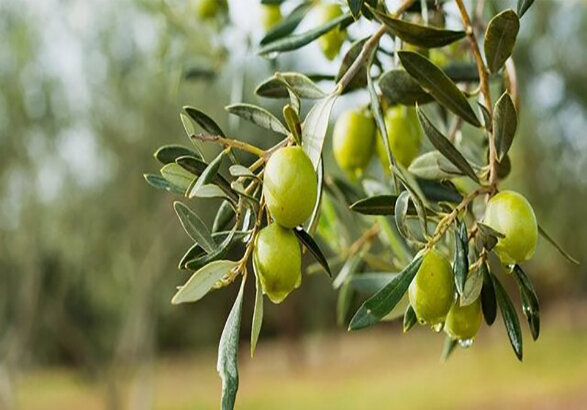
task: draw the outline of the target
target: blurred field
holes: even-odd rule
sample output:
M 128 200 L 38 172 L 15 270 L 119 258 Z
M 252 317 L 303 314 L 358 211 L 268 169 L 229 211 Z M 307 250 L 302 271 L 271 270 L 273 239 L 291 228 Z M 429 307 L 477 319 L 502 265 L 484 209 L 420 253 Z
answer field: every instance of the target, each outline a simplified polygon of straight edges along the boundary
M 518 363 L 511 351 L 499 317 L 496 326 L 483 332 L 470 350 L 458 349 L 447 363 L 441 364 L 438 359 L 443 337 L 432 335 L 424 329 L 418 329 L 405 336 L 398 327 L 381 328 L 359 333 L 309 337 L 299 344 L 277 341 L 262 342 L 254 360 L 248 358 L 248 344 L 241 343 L 241 383 L 237 405 L 237 409 L 332 409 L 443 408 L 582 409 L 587 403 L 587 325 L 584 320 L 583 307 L 572 312 L 567 309 L 549 315 L 544 321 L 543 333 L 537 343 L 531 342 L 527 333 L 524 347 L 525 363 Z M 161 359 L 155 366 L 141 370 L 123 389 L 127 408 L 142 408 L 134 398 L 149 402 L 157 409 L 173 410 L 186 409 L 218 409 L 220 382 L 215 372 L 216 351 L 210 350 L 193 355 Z M 100 409 L 105 407 L 103 388 L 89 383 L 69 371 L 61 369 L 49 369 L 23 375 L 17 387 L 18 402 L 22 409 Z

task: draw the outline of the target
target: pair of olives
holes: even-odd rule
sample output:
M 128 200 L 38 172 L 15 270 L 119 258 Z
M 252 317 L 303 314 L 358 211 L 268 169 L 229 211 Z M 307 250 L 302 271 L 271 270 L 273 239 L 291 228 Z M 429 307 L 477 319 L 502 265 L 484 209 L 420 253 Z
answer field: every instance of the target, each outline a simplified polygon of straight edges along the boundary
M 479 298 L 467 306 L 460 306 L 459 301 L 454 302 L 455 290 L 454 279 L 451 266 L 447 258 L 435 250 L 431 250 L 425 255 L 421 265 L 409 289 L 409 301 L 420 323 L 434 326 L 444 322 L 444 330 L 454 339 L 465 340 L 474 338 L 481 324 L 481 304 Z M 533 209 L 527 200 L 517 192 L 509 191 L 502 191 L 490 199 L 487 205 L 484 223 L 504 235 L 497 243 L 494 249 L 501 261 L 506 264 L 521 263 L 531 258 L 535 251 L 537 240 L 537 222 Z
M 301 147 L 297 146 L 293 146 L 280 149 L 271 155 L 266 165 L 264 173 L 263 192 L 267 208 L 274 221 L 260 231 L 256 237 L 253 255 L 253 262 L 265 293 L 272 302 L 279 303 L 285 299 L 290 292 L 301 284 L 301 248 L 297 238 L 292 229 L 301 224 L 309 218 L 315 206 L 317 194 L 317 177 L 312 163 Z
M 371 115 L 361 110 L 350 110 L 343 113 L 336 122 L 333 133 L 333 151 L 335 159 L 340 168 L 349 176 L 354 179 L 361 175 L 375 150 L 385 170 L 389 170 L 389 162 L 384 144 Z M 418 121 L 416 112 L 413 107 L 399 106 L 393 106 L 386 111 L 384 119 L 390 148 L 397 162 L 407 168 L 419 152 L 422 138 L 422 133 Z

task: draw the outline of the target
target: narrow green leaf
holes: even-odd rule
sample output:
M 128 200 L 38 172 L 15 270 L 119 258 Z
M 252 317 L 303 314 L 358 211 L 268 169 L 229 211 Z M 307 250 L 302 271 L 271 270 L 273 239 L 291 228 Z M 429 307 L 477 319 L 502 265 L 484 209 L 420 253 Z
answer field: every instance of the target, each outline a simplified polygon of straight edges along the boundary
M 384 97 L 385 96 L 391 105 L 397 104 L 408 105 L 423 104 L 435 100 L 432 96 L 422 88 L 414 78 L 403 69 L 393 69 L 382 74 L 379 79 L 379 86 Z
M 498 157 L 500 163 L 507 153 L 512 143 L 517 127 L 517 113 L 513 102 L 509 94 L 506 91 L 500 98 L 495 105 L 493 120 L 493 129 L 496 145 Z
M 299 117 L 299 106 L 297 109 L 288 103 L 283 109 L 283 116 L 289 129 L 295 140 L 296 144 L 301 145 L 302 143 L 302 128 L 301 121 Z
M 186 233 L 206 251 L 206 253 L 212 253 L 217 247 L 217 245 L 203 221 L 192 211 L 185 205 L 177 200 L 174 204 L 174 208 Z
M 201 154 L 189 148 L 179 145 L 172 144 L 174 145 L 166 145 L 161 147 L 155 152 L 154 156 L 160 163 L 165 164 L 174 163 L 177 158 L 188 155 L 193 156 L 197 158 L 202 159 Z
M 483 284 L 483 274 L 484 264 L 480 268 L 476 269 L 467 277 L 462 294 L 460 298 L 460 306 L 467 306 L 473 303 L 480 297 Z
M 300 4 L 295 8 L 277 24 L 269 30 L 261 40 L 259 44 L 264 45 L 288 35 L 296 29 L 307 13 L 312 6 L 313 2 L 311 1 L 307 1 Z
M 278 73 L 259 84 L 255 90 L 255 94 L 268 98 L 289 98 L 288 85 L 299 98 L 316 99 L 321 99 L 327 96 L 312 80 L 303 74 L 292 72 L 286 72 L 282 73 Z
M 251 357 L 253 357 L 259 337 L 263 319 L 263 294 L 262 287 L 259 276 L 255 268 L 255 264 L 253 263 L 255 273 L 256 283 L 256 289 L 254 310 L 253 315 L 251 329 Z
M 221 231 L 226 228 L 229 223 L 235 216 L 235 212 L 230 201 L 223 201 L 219 208 L 217 212 L 213 223 L 212 232 L 217 232 Z
M 453 269 L 455 285 L 459 295 L 463 294 L 465 283 L 469 269 L 468 256 L 468 238 L 466 224 L 462 221 L 457 221 L 457 228 L 455 231 L 455 251 L 453 265 Z
M 239 177 L 256 179 L 258 177 L 246 167 L 242 165 L 238 164 L 234 164 L 229 167 L 229 173 L 233 176 L 238 178 Z
M 148 184 L 158 189 L 164 190 L 169 192 L 183 195 L 185 192 L 181 188 L 174 185 L 169 182 L 163 177 L 159 175 L 155 174 L 144 174 L 144 177 Z
M 325 270 L 329 277 L 332 277 L 332 273 L 330 269 L 329 265 L 326 259 L 318 245 L 314 240 L 305 230 L 300 227 L 292 229 L 294 232 L 298 239 L 306 248 L 314 258 Z
M 425 57 L 418 53 L 407 51 L 399 51 L 398 54 L 403 66 L 406 70 L 420 85 L 425 90 L 432 95 L 437 102 L 476 127 L 480 127 L 481 125 L 465 96 L 456 85 L 444 72 Z
M 495 276 L 490 274 L 494 286 L 496 298 L 498 303 L 510 342 L 515 353 L 518 359 L 522 362 L 523 354 L 523 348 L 521 328 L 518 317 L 513 304 L 509 296 L 499 280 Z
M 363 5 L 364 0 L 347 0 L 348 5 L 350 10 L 352 14 L 355 19 L 358 19 L 360 15 L 361 9 Z
M 176 163 L 185 169 L 193 174 L 201 177 L 208 167 L 209 165 L 202 161 L 192 156 L 183 156 L 176 159 Z M 217 173 L 212 178 L 210 182 L 220 187 L 231 200 L 234 204 L 238 201 L 238 197 L 232 190 L 229 183 L 223 176 Z
M 497 311 L 497 304 L 495 292 L 493 284 L 487 263 L 484 263 L 481 268 L 483 275 L 483 283 L 481 293 L 482 310 L 485 321 L 490 327 L 494 322 L 496 317 Z
M 484 127 L 490 132 L 492 132 L 492 119 L 488 109 L 482 104 L 478 102 L 478 105 L 482 114 Z
M 233 261 L 223 260 L 218 260 L 210 263 L 201 268 L 193 274 L 183 286 L 181 286 L 171 301 L 172 304 L 177 304 L 197 301 L 207 294 L 212 288 L 217 281 L 221 279 L 233 269 L 238 263 Z
M 211 135 L 216 135 L 220 136 L 225 137 L 225 135 L 221 129 L 214 120 L 204 113 L 194 107 L 188 106 L 184 106 L 183 109 L 187 115 L 197 123 L 201 127 L 207 132 Z
M 192 270 L 197 270 L 211 262 L 227 257 L 228 252 L 235 243 L 233 239 L 236 235 L 236 225 L 228 234 L 218 246 L 214 251 L 208 254 L 203 254 L 190 260 L 185 263 L 185 269 Z M 240 231 L 238 237 L 238 238 L 242 238 L 248 234 L 246 231 Z
M 305 152 L 308 156 L 313 164 L 315 169 L 317 169 L 320 161 L 323 146 L 328 126 L 330 114 L 335 101 L 338 95 L 332 94 L 316 102 L 307 115 L 304 122 L 302 130 L 302 146 Z
M 278 53 L 290 51 L 298 49 L 310 43 L 324 34 L 332 30 L 340 25 L 346 25 L 354 19 L 352 17 L 348 12 L 335 18 L 320 26 L 303 33 L 282 38 L 276 40 L 266 44 L 258 50 L 258 54 L 262 56 L 273 57 Z
M 489 251 L 493 249 L 497 243 L 499 238 L 505 237 L 503 234 L 484 224 L 480 222 L 477 222 L 479 232 L 478 237 L 480 241 L 482 246 Z
M 404 295 L 422 263 L 422 256 L 417 256 L 412 262 L 403 269 L 401 273 L 382 289 L 362 304 L 355 314 L 350 323 L 349 330 L 356 330 L 370 326 L 377 322 L 391 311 Z
M 437 202 L 446 202 L 459 203 L 462 201 L 463 197 L 452 183 L 448 181 L 437 181 L 417 178 L 417 183 L 425 197 L 430 201 Z
M 169 182 L 181 190 L 184 195 L 188 188 L 193 182 L 197 177 L 191 173 L 175 163 L 168 163 L 162 167 L 160 171 L 162 176 Z
M 371 8 L 371 10 L 379 21 L 385 25 L 388 30 L 405 42 L 421 47 L 430 48 L 442 47 L 464 38 L 467 34 L 463 31 L 456 31 L 436 28 L 436 27 L 420 25 L 392 17 L 380 11 Z
M 490 20 L 485 33 L 484 48 L 488 69 L 493 73 L 497 72 L 503 65 L 507 59 L 511 56 L 519 29 L 519 19 L 516 13 L 511 9 L 507 9 L 498 14 Z
M 570 262 L 574 264 L 579 264 L 579 261 L 573 257 L 562 248 L 539 224 L 538 226 L 538 230 L 540 234 L 541 235 L 553 246 L 558 250 L 560 254 L 564 257 Z
M 444 341 L 443 348 L 441 355 L 441 361 L 446 361 L 450 356 L 458 344 L 458 341 L 449 337 L 450 336 L 446 336 Z
M 434 147 L 466 175 L 476 182 L 480 181 L 469 163 L 447 138 L 434 126 L 423 111 L 417 106 L 418 117 L 423 130 L 426 135 Z
M 406 224 L 407 219 L 408 203 L 409 205 L 410 196 L 408 191 L 402 191 L 398 197 L 395 204 L 394 215 L 395 222 L 397 227 L 399 231 L 403 237 L 408 238 L 410 234 Z
M 217 174 L 225 154 L 225 150 L 222 150 L 215 159 L 211 161 L 205 169 L 192 187 L 189 192 L 188 197 L 191 198 L 195 197 L 199 195 L 198 191 L 204 186 L 214 181 L 214 179 Z
M 534 2 L 534 0 L 518 0 L 517 5 L 517 13 L 520 18 L 521 18 L 532 5 Z
M 360 254 L 355 254 L 347 259 L 339 272 L 335 278 L 332 283 L 333 288 L 336 289 L 340 288 L 347 280 L 348 278 L 352 277 L 355 272 L 357 272 L 361 265 L 362 261 Z
M 395 205 L 398 197 L 393 195 L 377 195 L 375 196 L 367 197 L 353 203 L 350 207 L 352 211 L 367 215 L 395 215 Z M 411 216 L 416 214 L 416 210 L 412 203 L 408 208 L 408 212 Z
M 234 408 L 239 383 L 238 366 L 238 345 L 240 329 L 244 288 L 244 281 L 243 279 L 239 292 L 225 324 L 220 340 L 217 366 L 217 370 L 222 380 L 222 387 L 221 410 L 233 410 Z
M 357 291 L 373 295 L 392 281 L 398 274 L 397 273 L 379 272 L 365 272 L 360 274 L 354 275 L 349 279 L 349 283 L 352 288 Z
M 403 332 L 406 333 L 417 323 L 417 318 L 414 310 L 411 305 L 408 305 L 408 307 L 405 312 L 403 320 Z
M 341 285 L 337 298 L 337 303 L 336 310 L 337 324 L 340 326 L 344 326 L 346 323 L 350 307 L 355 296 L 355 292 L 354 291 L 349 284 L 348 280 Z
M 452 177 L 463 175 L 462 171 L 461 171 L 446 158 L 443 154 L 438 151 L 430 151 L 414 159 L 407 170 L 419 178 L 430 179 L 443 179 L 454 178 Z
M 253 123 L 261 127 L 280 133 L 284 135 L 288 135 L 288 130 L 275 116 L 265 109 L 251 104 L 238 103 L 230 105 L 224 108 L 230 113 L 236 115 Z
M 194 260 L 198 259 L 207 253 L 202 248 L 198 243 L 194 243 L 186 252 L 178 264 L 178 268 L 181 269 L 195 270 L 200 269 L 191 267 Z M 211 234 L 216 243 L 220 243 L 219 248 L 223 247 L 225 242 L 230 241 L 234 238 L 236 240 L 244 237 L 250 233 L 246 231 L 237 231 L 236 230 L 215 232 Z M 209 263 L 212 260 L 208 260 Z
M 307 233 L 314 235 L 320 221 L 320 217 L 322 206 L 322 198 L 324 186 L 324 162 L 322 156 L 317 170 L 317 189 L 316 200 L 314 208 L 310 217 L 304 226 Z
M 533 340 L 537 340 L 540 333 L 540 318 L 539 303 L 537 295 L 531 280 L 521 268 L 519 265 L 515 265 L 513 271 L 514 276 L 517 282 L 522 302 L 522 309 L 523 313 L 527 319 Z
M 367 39 L 366 37 L 353 43 L 349 49 L 345 54 L 338 72 L 334 80 L 335 83 L 338 83 L 362 51 L 363 46 Z M 342 91 L 345 93 L 355 89 L 364 87 L 367 83 L 367 71 L 366 66 L 360 69 L 351 80 L 348 86 Z

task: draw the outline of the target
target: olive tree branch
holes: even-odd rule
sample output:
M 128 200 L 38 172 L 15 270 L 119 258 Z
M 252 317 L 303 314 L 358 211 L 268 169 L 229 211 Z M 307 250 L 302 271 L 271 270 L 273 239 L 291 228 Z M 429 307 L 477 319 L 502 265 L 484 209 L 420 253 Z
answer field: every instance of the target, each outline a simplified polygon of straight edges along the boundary
M 191 138 L 205 142 L 215 142 L 221 144 L 225 147 L 233 147 L 250 153 L 255 155 L 259 157 L 263 157 L 265 155 L 265 151 L 257 147 L 242 141 L 237 140 L 228 138 L 222 137 L 218 135 L 212 135 L 201 133 L 191 135 L 190 139 Z

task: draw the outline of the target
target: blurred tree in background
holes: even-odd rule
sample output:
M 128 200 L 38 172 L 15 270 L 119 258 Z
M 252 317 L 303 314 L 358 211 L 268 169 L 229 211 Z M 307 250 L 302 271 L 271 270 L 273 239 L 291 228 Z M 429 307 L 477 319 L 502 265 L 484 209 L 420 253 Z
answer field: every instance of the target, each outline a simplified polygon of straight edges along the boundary
M 197 23 L 189 2 L 144 0 L 132 2 L 4 0 L 0 6 L 0 192 L 0 397 L 6 397 L 13 375 L 23 366 L 60 362 L 79 366 L 94 377 L 105 377 L 122 365 L 142 363 L 162 351 L 191 348 L 217 341 L 236 289 L 220 291 L 227 297 L 206 298 L 196 305 L 172 307 L 169 302 L 175 286 L 185 281 L 184 274 L 172 268 L 189 244 L 174 216 L 170 198 L 153 191 L 145 184 L 141 174 L 154 165 L 147 160 L 156 145 L 184 142 L 185 135 L 177 114 L 184 104 L 203 107 L 214 118 L 227 120 L 222 126 L 236 126 L 258 144 L 269 147 L 273 142 L 268 134 L 246 124 L 229 123 L 223 107 L 234 99 L 251 98 L 254 85 L 276 69 L 254 54 L 249 43 L 259 34 L 253 24 L 239 21 L 238 10 L 230 15 L 238 24 L 218 38 L 213 27 Z M 587 188 L 587 52 L 587 8 L 583 1 L 539 1 L 527 15 L 516 50 L 518 76 L 522 79 L 520 142 L 512 150 L 517 166 L 506 184 L 528 196 L 543 224 L 572 255 L 587 254 L 587 231 L 583 226 Z M 292 295 L 287 304 L 267 307 L 263 334 L 291 334 L 334 326 L 335 295 L 326 279 L 306 282 L 304 291 Z M 542 243 L 532 264 L 540 294 L 546 299 L 583 297 L 587 288 L 586 267 L 569 265 Z M 280 61 L 279 70 L 319 70 L 328 63 L 319 56 L 313 62 L 299 61 L 297 52 Z M 208 199 L 198 212 L 211 216 L 218 203 Z

